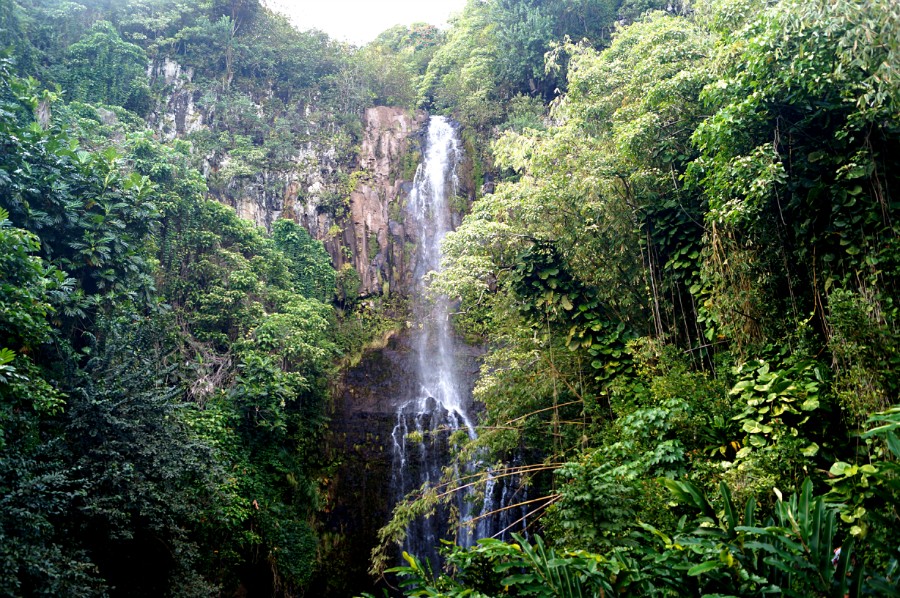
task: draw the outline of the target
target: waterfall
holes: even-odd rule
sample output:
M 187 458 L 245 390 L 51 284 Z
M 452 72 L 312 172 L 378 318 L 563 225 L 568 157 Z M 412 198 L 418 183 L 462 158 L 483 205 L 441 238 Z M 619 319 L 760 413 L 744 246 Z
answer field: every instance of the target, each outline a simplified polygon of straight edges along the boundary
M 477 464 L 455 464 L 449 454 L 448 441 L 451 436 L 463 434 L 474 440 L 476 433 L 470 413 L 471 398 L 459 375 L 458 355 L 461 344 L 452 331 L 448 300 L 442 297 L 426 298 L 427 273 L 440 270 L 441 242 L 452 229 L 451 201 L 458 195 L 457 166 L 464 155 L 456 128 L 444 117 L 434 116 L 429 119 L 423 162 L 419 165 L 407 205 L 406 224 L 416 237 L 417 251 L 414 272 L 415 286 L 411 294 L 414 323 L 411 333 L 411 346 L 416 355 L 416 392 L 399 403 L 392 435 L 392 494 L 396 502 L 425 483 L 434 484 L 440 482 L 446 467 L 457 467 L 453 474 L 458 478 L 474 472 Z M 455 534 L 458 544 L 469 547 L 478 538 L 495 535 L 515 519 L 511 512 L 492 513 L 512 500 L 520 501 L 510 477 L 495 478 L 490 476 L 484 491 L 484 500 L 476 505 L 472 491 L 457 492 L 450 504 L 440 505 L 432 516 L 418 519 L 410 524 L 403 550 L 437 563 L 437 548 L 442 538 L 452 534 L 447 522 L 453 517 L 460 524 Z M 475 525 L 465 525 L 477 517 Z

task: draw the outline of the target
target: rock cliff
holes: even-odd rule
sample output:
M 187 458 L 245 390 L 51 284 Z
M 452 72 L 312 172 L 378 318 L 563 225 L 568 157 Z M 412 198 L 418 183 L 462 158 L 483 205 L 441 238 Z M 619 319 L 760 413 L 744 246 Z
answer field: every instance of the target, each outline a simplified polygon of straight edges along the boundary
M 292 153 L 280 160 L 263 159 L 254 164 L 219 148 L 199 157 L 212 196 L 233 207 L 241 217 L 269 230 L 277 218 L 293 218 L 324 244 L 339 271 L 352 269 L 359 277 L 358 295 L 369 296 L 404 289 L 408 280 L 408 247 L 413 241 L 403 227 L 402 208 L 420 157 L 420 133 L 427 119 L 426 113 L 385 106 L 368 108 L 363 115 L 362 132 L 356 151 L 346 151 L 353 146 L 345 130 L 339 130 L 316 114 L 313 99 L 294 114 L 280 117 L 293 123 Z M 220 104 L 201 97 L 203 85 L 194 81 L 194 70 L 181 65 L 167 57 L 150 64 L 148 71 L 153 86 L 162 89 L 165 100 L 148 116 L 148 121 L 164 139 L 230 134 Z M 265 104 L 271 100 L 264 92 L 241 109 L 261 118 Z
M 339 272 L 359 274 L 359 285 L 352 291 L 362 296 L 408 294 L 412 288 L 416 237 L 404 222 L 405 207 L 422 154 L 427 114 L 394 107 L 375 106 L 365 110 L 354 148 L 345 132 L 320 123 L 311 104 L 294 115 L 292 151 L 282 160 L 261 159 L 254 165 L 217 146 L 198 156 L 212 196 L 233 207 L 241 217 L 268 229 L 280 218 L 294 219 L 324 244 Z M 325 512 L 319 523 L 320 554 L 324 563 L 334 563 L 334 571 L 327 564 L 313 586 L 325 595 L 354 595 L 363 590 L 375 591 L 367 572 L 369 554 L 376 543 L 377 530 L 390 518 L 392 435 L 398 401 L 416 392 L 415 355 L 410 345 L 410 330 L 400 330 L 389 336 L 384 346 L 366 351 L 357 365 L 347 368 L 334 388 L 327 448 L 332 460 L 340 463 L 326 485 Z M 220 113 L 221 105 L 205 101 L 192 71 L 166 58 L 150 66 L 151 81 L 165 90 L 165 100 L 148 119 L 161 137 L 194 139 L 232 133 Z M 456 227 L 476 194 L 472 160 L 464 159 L 458 167 L 458 196 L 453 198 L 453 223 Z M 478 372 L 478 349 L 460 356 L 461 378 L 469 391 Z M 242 109 L 262 115 L 265 98 L 261 96 Z
M 204 126 L 203 114 L 195 107 L 195 91 L 193 83 L 194 69 L 186 68 L 166 57 L 159 61 L 152 62 L 148 68 L 148 75 L 151 81 L 165 90 L 166 101 L 148 116 L 148 123 L 156 129 L 164 139 L 169 140 L 189 134 L 199 130 Z
M 418 160 L 419 141 L 418 136 L 427 117 L 422 111 L 412 114 L 400 108 L 375 107 L 366 110 L 364 135 L 361 146 L 358 170 L 351 176 L 355 179 L 349 200 L 349 218 L 342 237 L 343 245 L 350 249 L 352 265 L 360 275 L 361 283 L 360 294 L 388 294 L 391 288 L 405 288 L 408 262 L 405 255 L 406 243 L 410 241 L 403 226 L 403 207 Z M 336 248 L 326 243 L 339 268 L 346 261 Z M 412 165 L 404 173 L 404 164 Z

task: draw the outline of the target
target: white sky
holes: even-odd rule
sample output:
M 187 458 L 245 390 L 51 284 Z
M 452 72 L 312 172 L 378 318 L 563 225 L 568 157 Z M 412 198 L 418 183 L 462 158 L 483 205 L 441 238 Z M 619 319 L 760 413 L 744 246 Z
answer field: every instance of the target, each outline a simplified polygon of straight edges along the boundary
M 324 31 L 336 39 L 361 45 L 373 40 L 379 33 L 397 24 L 407 25 L 416 22 L 426 22 L 445 28 L 449 15 L 461 11 L 467 0 L 266 0 L 266 5 L 289 16 L 296 27 L 304 30 L 314 28 Z

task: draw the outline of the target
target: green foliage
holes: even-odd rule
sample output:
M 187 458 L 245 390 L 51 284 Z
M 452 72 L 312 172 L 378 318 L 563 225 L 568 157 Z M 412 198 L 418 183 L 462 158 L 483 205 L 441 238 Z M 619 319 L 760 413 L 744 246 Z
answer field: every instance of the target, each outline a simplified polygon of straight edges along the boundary
M 862 132 L 868 119 L 891 105 L 891 94 L 866 73 L 892 61 L 879 53 L 892 44 L 891 23 L 897 19 L 896 10 L 878 2 L 805 4 L 786 2 L 752 18 L 746 29 L 747 42 L 733 41 L 734 57 L 722 63 L 720 83 L 705 90 L 702 98 L 715 112 L 693 135 L 702 155 L 691 168 L 691 178 L 700 182 L 711 205 L 708 220 L 718 228 L 717 234 L 745 254 L 736 264 L 747 265 L 741 278 L 748 282 L 760 281 L 755 295 L 768 303 L 770 297 L 785 296 L 785 287 L 810 288 L 811 295 L 824 296 L 835 286 L 862 286 L 883 289 L 878 296 L 891 295 L 892 277 L 875 284 L 869 259 L 876 267 L 892 243 L 893 232 L 884 219 L 881 174 L 873 166 L 895 141 L 895 130 L 878 126 L 870 135 Z M 773 241 L 787 253 L 784 259 L 769 260 L 757 249 Z M 742 316 L 765 328 L 771 325 L 756 306 Z M 731 302 L 734 294 L 724 289 L 711 302 Z M 881 89 L 881 101 L 875 101 L 874 85 Z M 745 291 L 746 284 L 732 285 L 731 289 Z M 868 37 L 868 43 L 859 42 L 860 34 Z M 885 72 L 887 86 L 893 78 Z M 797 312 L 797 304 L 786 307 Z
M 74 503 L 79 515 L 69 529 L 97 565 L 100 574 L 111 586 L 140 588 L 150 596 L 183 584 L 187 594 L 193 586 L 197 596 L 209 591 L 199 575 L 198 548 L 192 539 L 198 531 L 191 529 L 195 520 L 216 518 L 215 496 L 210 493 L 221 472 L 211 462 L 209 450 L 194 440 L 178 414 L 177 389 L 165 386 L 165 355 L 160 355 L 154 338 L 147 337 L 150 326 L 137 333 L 129 329 L 131 317 L 119 322 L 101 323 L 102 344 L 92 346 L 85 369 L 70 377 L 64 431 L 72 457 L 72 466 L 84 483 L 83 495 Z
M 406 299 L 396 294 L 391 294 L 359 302 L 348 309 L 340 309 L 335 334 L 335 340 L 343 359 L 343 363 L 352 367 L 358 364 L 366 350 L 383 348 L 394 334 L 403 328 L 409 317 Z
M 478 546 L 468 551 L 455 550 L 448 555 L 448 560 L 459 572 L 456 580 L 445 575 L 435 578 L 428 566 L 421 563 L 414 557 L 403 553 L 409 565 L 390 570 L 404 577 L 401 585 L 407 596 L 467 596 L 478 597 L 494 595 L 500 591 L 516 595 L 550 597 L 568 597 L 603 596 L 605 591 L 615 592 L 618 588 L 604 579 L 606 560 L 599 556 L 583 552 L 568 552 L 561 554 L 546 546 L 539 535 L 533 545 L 514 533 L 515 544 L 508 544 L 492 539 L 479 540 Z
M 183 332 L 179 340 L 188 365 L 179 374 L 195 404 L 188 412 L 187 421 L 215 449 L 216 459 L 234 478 L 220 484 L 219 490 L 227 499 L 224 523 L 209 530 L 210 541 L 217 543 L 222 564 L 231 575 L 242 566 L 263 568 L 275 583 L 293 591 L 309 580 L 315 565 L 314 536 L 307 522 L 319 502 L 313 478 L 322 426 L 326 373 L 337 351 L 332 339 L 333 309 L 317 299 L 331 297 L 334 273 L 323 247 L 292 223 L 280 221 L 273 239 L 223 205 L 201 197 L 204 186 L 183 147 L 167 148 L 137 134 L 130 140 L 135 165 L 155 181 L 162 196 L 165 219 L 158 238 L 161 292 L 171 305 L 173 320 Z
M 468 2 L 462 12 L 453 23 L 442 46 L 438 48 L 426 71 L 419 88 L 424 104 L 451 111 L 463 124 L 481 130 L 501 120 L 506 109 L 505 102 L 520 94 L 550 100 L 566 85 L 566 60 L 557 53 L 557 59 L 549 63 L 553 68 L 545 68 L 545 58 L 566 39 L 587 40 L 596 48 L 608 43 L 622 3 L 614 0 L 593 0 L 537 2 L 530 0 L 492 0 L 488 2 Z M 645 9 L 662 8 L 658 2 L 649 2 Z
M 355 55 L 354 60 L 361 70 L 372 95 L 372 102 L 377 105 L 399 106 L 414 108 L 418 103 L 418 88 L 425 72 L 435 53 L 443 41 L 443 33 L 437 27 L 424 23 L 416 23 L 408 26 L 397 25 L 383 32 L 370 44 L 365 47 Z
M 349 264 L 345 264 L 337 271 L 336 278 L 336 293 L 338 301 L 345 306 L 352 306 L 358 300 L 362 281 L 357 271 Z
M 205 198 L 206 184 L 192 165 L 191 146 L 181 141 L 164 146 L 125 111 L 74 104 L 55 111 L 58 119 L 44 129 L 33 122 L 42 100 L 34 83 L 12 77 L 5 61 L 0 64 L 0 145 L 0 217 L 0 307 L 0 486 L 5 494 L 0 547 L 2 586 L 17 594 L 102 595 L 119 587 L 154 595 L 204 596 L 224 587 L 280 587 L 287 595 L 299 591 L 315 571 L 315 536 L 310 521 L 318 506 L 317 483 L 327 375 L 337 351 L 332 338 L 335 317 L 327 301 L 334 293 L 334 274 L 324 248 L 296 226 L 281 225 L 275 241 L 223 205 Z
M 823 447 L 827 450 L 832 446 L 825 427 L 818 422 L 826 422 L 827 405 L 822 405 L 821 389 L 825 382 L 820 365 L 810 361 L 799 361 L 785 370 L 772 369 L 768 362 L 760 361 L 755 364 L 745 364 L 734 369 L 733 373 L 738 380 L 729 394 L 740 398 L 744 410 L 734 418 L 745 435 L 725 477 L 739 495 L 761 494 L 767 487 L 776 486 L 789 490 L 796 488 L 802 479 L 816 462 L 815 458 Z M 762 471 L 769 472 L 769 476 L 759 476 Z
M 487 3 L 469 2 L 448 33 L 446 40 L 436 52 L 429 64 L 419 88 L 420 99 L 427 106 L 432 104 L 439 109 L 452 109 L 455 116 L 466 125 L 480 129 L 487 127 L 499 117 L 500 107 L 497 103 L 496 82 L 492 70 L 493 52 Z
M 865 444 L 865 450 L 855 464 L 842 461 L 835 462 L 828 473 L 833 477 L 827 482 L 833 487 L 826 497 L 839 504 L 843 521 L 851 525 L 850 533 L 861 541 L 859 546 L 866 563 L 874 568 L 889 567 L 897 568 L 897 549 L 900 545 L 897 529 L 898 514 L 897 507 L 900 482 L 898 463 L 900 456 L 900 439 L 897 431 L 900 427 L 900 410 L 895 406 L 875 414 L 868 420 L 869 428 L 861 437 Z
M 859 595 L 865 586 L 869 591 L 889 589 L 883 577 L 867 576 L 862 565 L 854 562 L 854 543 L 851 539 L 840 546 L 840 557 L 834 557 L 838 541 L 835 510 L 826 506 L 823 497 L 813 495 L 811 482 L 804 483 L 802 491 L 786 500 L 778 499 L 774 516 L 763 525 L 758 524 L 752 498 L 741 513 L 736 509 L 727 486 L 722 484 L 719 491 L 725 509 L 718 514 L 702 492 L 689 482 L 665 481 L 675 501 L 701 513 L 690 526 L 682 517 L 676 534 L 670 536 L 647 524 L 632 520 L 628 522 L 639 545 L 598 554 L 581 551 L 555 551 L 537 536 L 533 545 L 515 534 L 513 544 L 486 538 L 470 549 L 453 548 L 447 555 L 455 573 L 436 577 L 413 556 L 404 555 L 410 565 L 393 569 L 404 577 L 403 586 L 407 596 L 481 596 L 502 594 L 566 597 L 617 595 L 636 596 L 701 595 L 756 596 L 775 594 L 790 596 L 832 596 Z
M 720 418 L 729 418 L 736 413 L 721 384 L 702 373 L 690 371 L 685 361 L 663 345 L 642 339 L 629 344 L 629 351 L 637 365 L 638 377 L 621 376 L 611 389 L 610 405 L 618 418 L 611 422 L 602 417 L 608 412 L 595 406 L 594 426 L 584 429 L 603 440 L 596 446 L 586 449 L 555 472 L 559 483 L 559 500 L 548 511 L 545 523 L 558 545 L 593 548 L 632 544 L 626 533 L 627 522 L 636 517 L 661 528 L 671 528 L 675 521 L 666 505 L 666 499 L 656 479 L 660 476 L 675 479 L 682 477 L 710 457 L 720 459 L 734 456 L 739 437 L 736 426 L 726 427 Z
M 873 318 L 873 309 L 862 297 L 845 289 L 835 289 L 830 293 L 828 301 L 831 331 L 829 346 L 835 361 L 835 380 L 834 387 L 838 400 L 853 422 L 860 422 L 870 414 L 881 410 L 889 405 L 888 397 L 897 393 L 891 375 L 897 361 L 896 338 L 887 327 Z
M 637 15 L 643 3 L 622 3 L 620 15 L 633 22 L 616 31 L 605 51 L 586 43 L 558 45 L 555 57 L 566 65 L 567 91 L 540 126 L 512 123 L 492 147 L 502 180 L 446 240 L 447 266 L 436 281 L 440 290 L 460 299 L 457 326 L 489 347 L 475 397 L 485 403 L 479 444 L 500 459 L 514 452 L 532 464 L 563 463 L 550 475 L 530 480 L 552 503 L 541 522 L 547 543 L 561 549 L 601 549 L 622 557 L 614 580 L 636 584 L 619 588 L 624 594 L 828 595 L 881 590 L 892 583 L 896 537 L 878 534 L 856 544 L 852 578 L 833 571 L 829 544 L 810 544 L 814 537 L 866 539 L 873 509 L 880 529 L 894 529 L 893 482 L 876 482 L 876 470 L 893 480 L 889 441 L 851 431 L 890 405 L 895 394 L 897 245 L 894 161 L 897 146 L 896 7 L 874 0 L 869 2 L 757 3 L 716 1 Z M 470 6 L 461 24 L 481 32 L 499 6 L 535 25 L 526 34 L 512 30 L 497 37 L 529 44 L 529 35 L 540 36 L 553 4 L 495 3 Z M 706 520 L 697 537 L 667 506 L 658 477 L 668 486 L 691 483 L 682 498 L 704 511 Z M 770 525 L 736 524 L 731 494 L 742 504 L 773 489 L 799 493 L 793 500 L 764 501 L 756 518 Z M 451 581 L 419 573 L 423 586 L 491 595 L 505 590 L 478 586 L 462 572 Z M 843 502 L 840 521 L 813 491 L 834 461 L 832 499 Z M 464 55 L 452 29 L 432 65 L 437 70 L 451 48 Z M 727 541 L 708 539 L 710 527 L 727 530 Z M 723 484 L 717 499 L 695 499 Z M 486 87 L 502 94 L 497 78 Z M 466 567 L 485 570 L 474 558 Z
M 412 76 L 409 82 L 413 84 L 412 90 L 414 94 L 418 88 L 418 84 L 428 67 L 435 53 L 444 41 L 444 32 L 433 25 L 425 23 L 414 23 L 408 26 L 398 25 L 383 32 L 372 42 L 371 47 L 390 53 L 394 61 L 405 66 Z
M 0 207 L 0 285 L 0 341 L 3 345 L 26 353 L 49 339 L 51 329 L 46 317 L 52 312 L 52 307 L 45 299 L 45 294 L 56 291 L 62 286 L 59 272 L 47 267 L 44 261 L 34 254 L 40 250 L 39 238 L 27 231 L 11 227 L 7 211 Z
M 0 454 L 0 488 L 3 492 L 1 502 L 3 509 L 0 519 L 0 562 L 2 566 L 0 577 L 5 591 L 12 595 L 20 595 L 26 592 L 78 596 L 106 596 L 107 586 L 86 551 L 81 547 L 72 545 L 74 538 L 66 534 L 60 534 L 57 524 L 73 512 L 73 504 L 84 492 L 83 483 L 76 472 L 62 464 L 61 446 L 56 442 L 39 445 L 31 450 L 18 446 L 15 451 L 3 450 Z
M 68 48 L 64 68 L 57 78 L 70 92 L 74 99 L 122 106 L 140 114 L 145 114 L 151 107 L 150 91 L 146 74 L 147 54 L 138 46 L 124 41 L 110 22 L 99 21 L 86 36 Z
M 24 127 L 18 123 L 30 117 L 29 108 L 38 104 L 34 88 L 14 80 L 4 79 L 0 84 L 21 98 L 0 116 L 0 143 L 5 149 L 0 164 L 0 193 L 11 223 L 39 235 L 42 258 L 68 274 L 65 278 L 56 275 L 58 291 L 72 289 L 71 293 L 50 293 L 58 301 L 57 314 L 71 324 L 86 319 L 94 310 L 124 303 L 148 304 L 153 288 L 145 245 L 154 227 L 158 213 L 148 181 L 137 174 L 123 172 L 119 156 L 111 149 L 95 154 L 79 150 L 76 142 L 59 130 L 46 131 L 37 126 Z
M 293 262 L 289 267 L 293 277 L 296 290 L 306 297 L 316 299 L 323 302 L 330 302 L 335 286 L 335 271 L 331 264 L 331 259 L 321 242 L 313 239 L 306 230 L 289 220 L 281 219 L 273 227 L 272 236 L 277 248 Z
M 545 129 L 546 108 L 540 99 L 531 97 L 524 95 L 519 95 L 514 97 L 509 101 L 507 118 L 502 128 L 519 133 L 524 133 L 526 129 L 537 130 L 541 130 Z

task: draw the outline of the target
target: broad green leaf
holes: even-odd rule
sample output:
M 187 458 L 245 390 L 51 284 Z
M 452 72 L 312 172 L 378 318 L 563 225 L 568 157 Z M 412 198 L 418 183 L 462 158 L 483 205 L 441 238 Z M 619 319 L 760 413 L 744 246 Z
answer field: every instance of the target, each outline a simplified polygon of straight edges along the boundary
M 814 442 L 808 446 L 802 449 L 801 448 L 801 452 L 804 456 L 808 457 L 812 457 L 816 455 L 819 450 L 819 445 Z
M 697 576 L 701 574 L 712 570 L 721 568 L 724 564 L 719 560 L 710 560 L 690 568 L 687 573 L 690 576 Z

